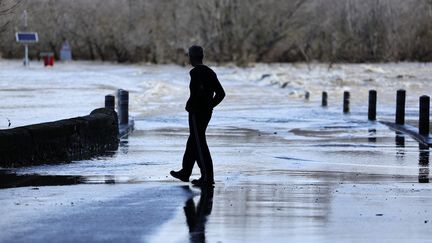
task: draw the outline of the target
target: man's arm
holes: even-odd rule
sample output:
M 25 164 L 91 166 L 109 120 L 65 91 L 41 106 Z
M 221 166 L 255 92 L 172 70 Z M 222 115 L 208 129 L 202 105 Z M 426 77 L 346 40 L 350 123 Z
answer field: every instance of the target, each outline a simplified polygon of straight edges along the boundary
M 217 106 L 224 98 L 226 94 L 215 73 L 214 75 L 214 79 L 215 83 L 214 84 L 215 92 L 215 96 L 213 98 L 213 102 L 212 104 L 213 108 Z
M 199 90 L 199 86 L 197 78 L 196 80 L 196 75 L 194 71 L 192 69 L 190 72 L 190 76 L 191 78 L 189 87 L 190 91 L 190 96 L 186 104 L 186 108 L 185 108 L 188 112 L 192 112 L 195 108 L 197 101 L 196 101 L 200 91 Z

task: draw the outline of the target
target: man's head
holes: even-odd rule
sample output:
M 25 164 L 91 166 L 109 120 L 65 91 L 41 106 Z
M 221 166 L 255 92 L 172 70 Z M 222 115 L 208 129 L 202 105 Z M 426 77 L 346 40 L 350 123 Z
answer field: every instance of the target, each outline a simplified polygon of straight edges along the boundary
M 188 54 L 191 65 L 194 66 L 201 64 L 202 64 L 203 59 L 204 55 L 203 49 L 201 46 L 193 45 L 188 50 Z

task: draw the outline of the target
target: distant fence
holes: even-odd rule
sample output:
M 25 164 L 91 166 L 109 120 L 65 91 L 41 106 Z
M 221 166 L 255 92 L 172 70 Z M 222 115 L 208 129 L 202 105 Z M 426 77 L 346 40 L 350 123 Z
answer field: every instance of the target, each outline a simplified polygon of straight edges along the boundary
M 379 121 L 383 124 L 386 125 L 392 129 L 409 135 L 418 141 L 432 147 L 432 138 L 429 133 L 430 133 L 430 97 L 426 95 L 421 96 L 419 99 L 419 111 L 418 128 L 405 124 L 405 111 L 406 91 L 401 89 L 397 91 L 396 98 L 396 103 L 395 122 Z M 377 90 L 369 90 L 368 115 L 368 120 L 373 121 L 377 120 Z M 346 90 L 343 95 L 343 113 L 350 113 L 350 93 Z M 328 96 L 327 92 L 322 92 L 321 106 L 326 107 L 328 106 Z

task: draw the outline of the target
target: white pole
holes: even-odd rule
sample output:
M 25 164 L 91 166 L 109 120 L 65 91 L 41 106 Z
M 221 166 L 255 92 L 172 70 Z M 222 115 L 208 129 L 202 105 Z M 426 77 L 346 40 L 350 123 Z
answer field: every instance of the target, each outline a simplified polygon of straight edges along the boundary
M 25 55 L 24 66 L 29 66 L 28 50 L 28 46 L 26 43 L 25 46 Z
M 24 66 L 29 66 L 28 49 L 28 44 L 25 44 L 25 55 Z M 24 16 L 24 29 L 27 30 L 28 23 L 27 18 L 28 14 L 27 16 L 27 10 L 24 10 L 23 14 Z
M 27 10 L 24 10 L 24 26 L 26 29 L 28 25 L 27 16 Z

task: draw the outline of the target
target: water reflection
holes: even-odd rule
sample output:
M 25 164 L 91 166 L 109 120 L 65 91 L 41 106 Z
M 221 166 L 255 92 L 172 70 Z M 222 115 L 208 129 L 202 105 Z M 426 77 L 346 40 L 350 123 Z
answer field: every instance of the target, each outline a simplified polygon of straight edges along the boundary
M 429 150 L 429 146 L 419 143 L 419 178 L 418 176 L 419 183 L 429 183 L 429 158 L 430 154 Z
M 211 185 L 211 187 L 201 187 L 201 193 L 199 201 L 196 206 L 192 195 L 186 202 L 184 207 L 184 211 L 189 229 L 189 236 L 190 242 L 196 243 L 201 242 L 205 242 L 205 225 L 208 217 L 211 213 L 213 205 L 213 199 L 214 189 Z M 190 187 L 186 188 L 191 191 Z
M 377 133 L 376 129 L 368 129 L 368 133 L 369 133 L 368 137 L 368 141 L 372 143 L 376 143 L 377 139 L 376 133 Z
M 396 158 L 399 159 L 403 159 L 405 156 L 405 137 L 402 133 L 398 132 L 396 132 L 395 140 L 396 148 Z
M 45 175 L 31 174 L 21 175 L 14 173 L 10 173 L 7 171 L 0 171 L 0 188 L 5 189 L 3 188 L 26 187 L 34 186 L 32 187 L 43 186 L 47 186 L 68 185 L 72 185 L 84 183 L 85 179 L 84 177 L 80 176 L 53 175 Z
M 121 139 L 120 142 L 120 152 L 123 154 L 128 154 L 129 148 L 129 144 L 128 137 L 127 135 Z
M 429 176 L 430 172 L 429 167 L 429 157 L 430 155 L 429 146 L 422 143 L 419 143 L 419 152 L 418 163 L 419 169 L 418 182 L 421 183 L 429 183 Z M 405 135 L 399 132 L 396 132 L 395 140 L 396 148 L 396 158 L 399 159 L 404 159 L 405 157 Z
M 7 170 L 0 170 L 0 189 L 12 188 L 23 187 L 30 187 L 53 186 L 71 185 L 84 184 L 114 184 L 118 183 L 113 175 L 89 176 L 65 175 L 51 175 L 29 174 L 18 174 L 14 172 Z

